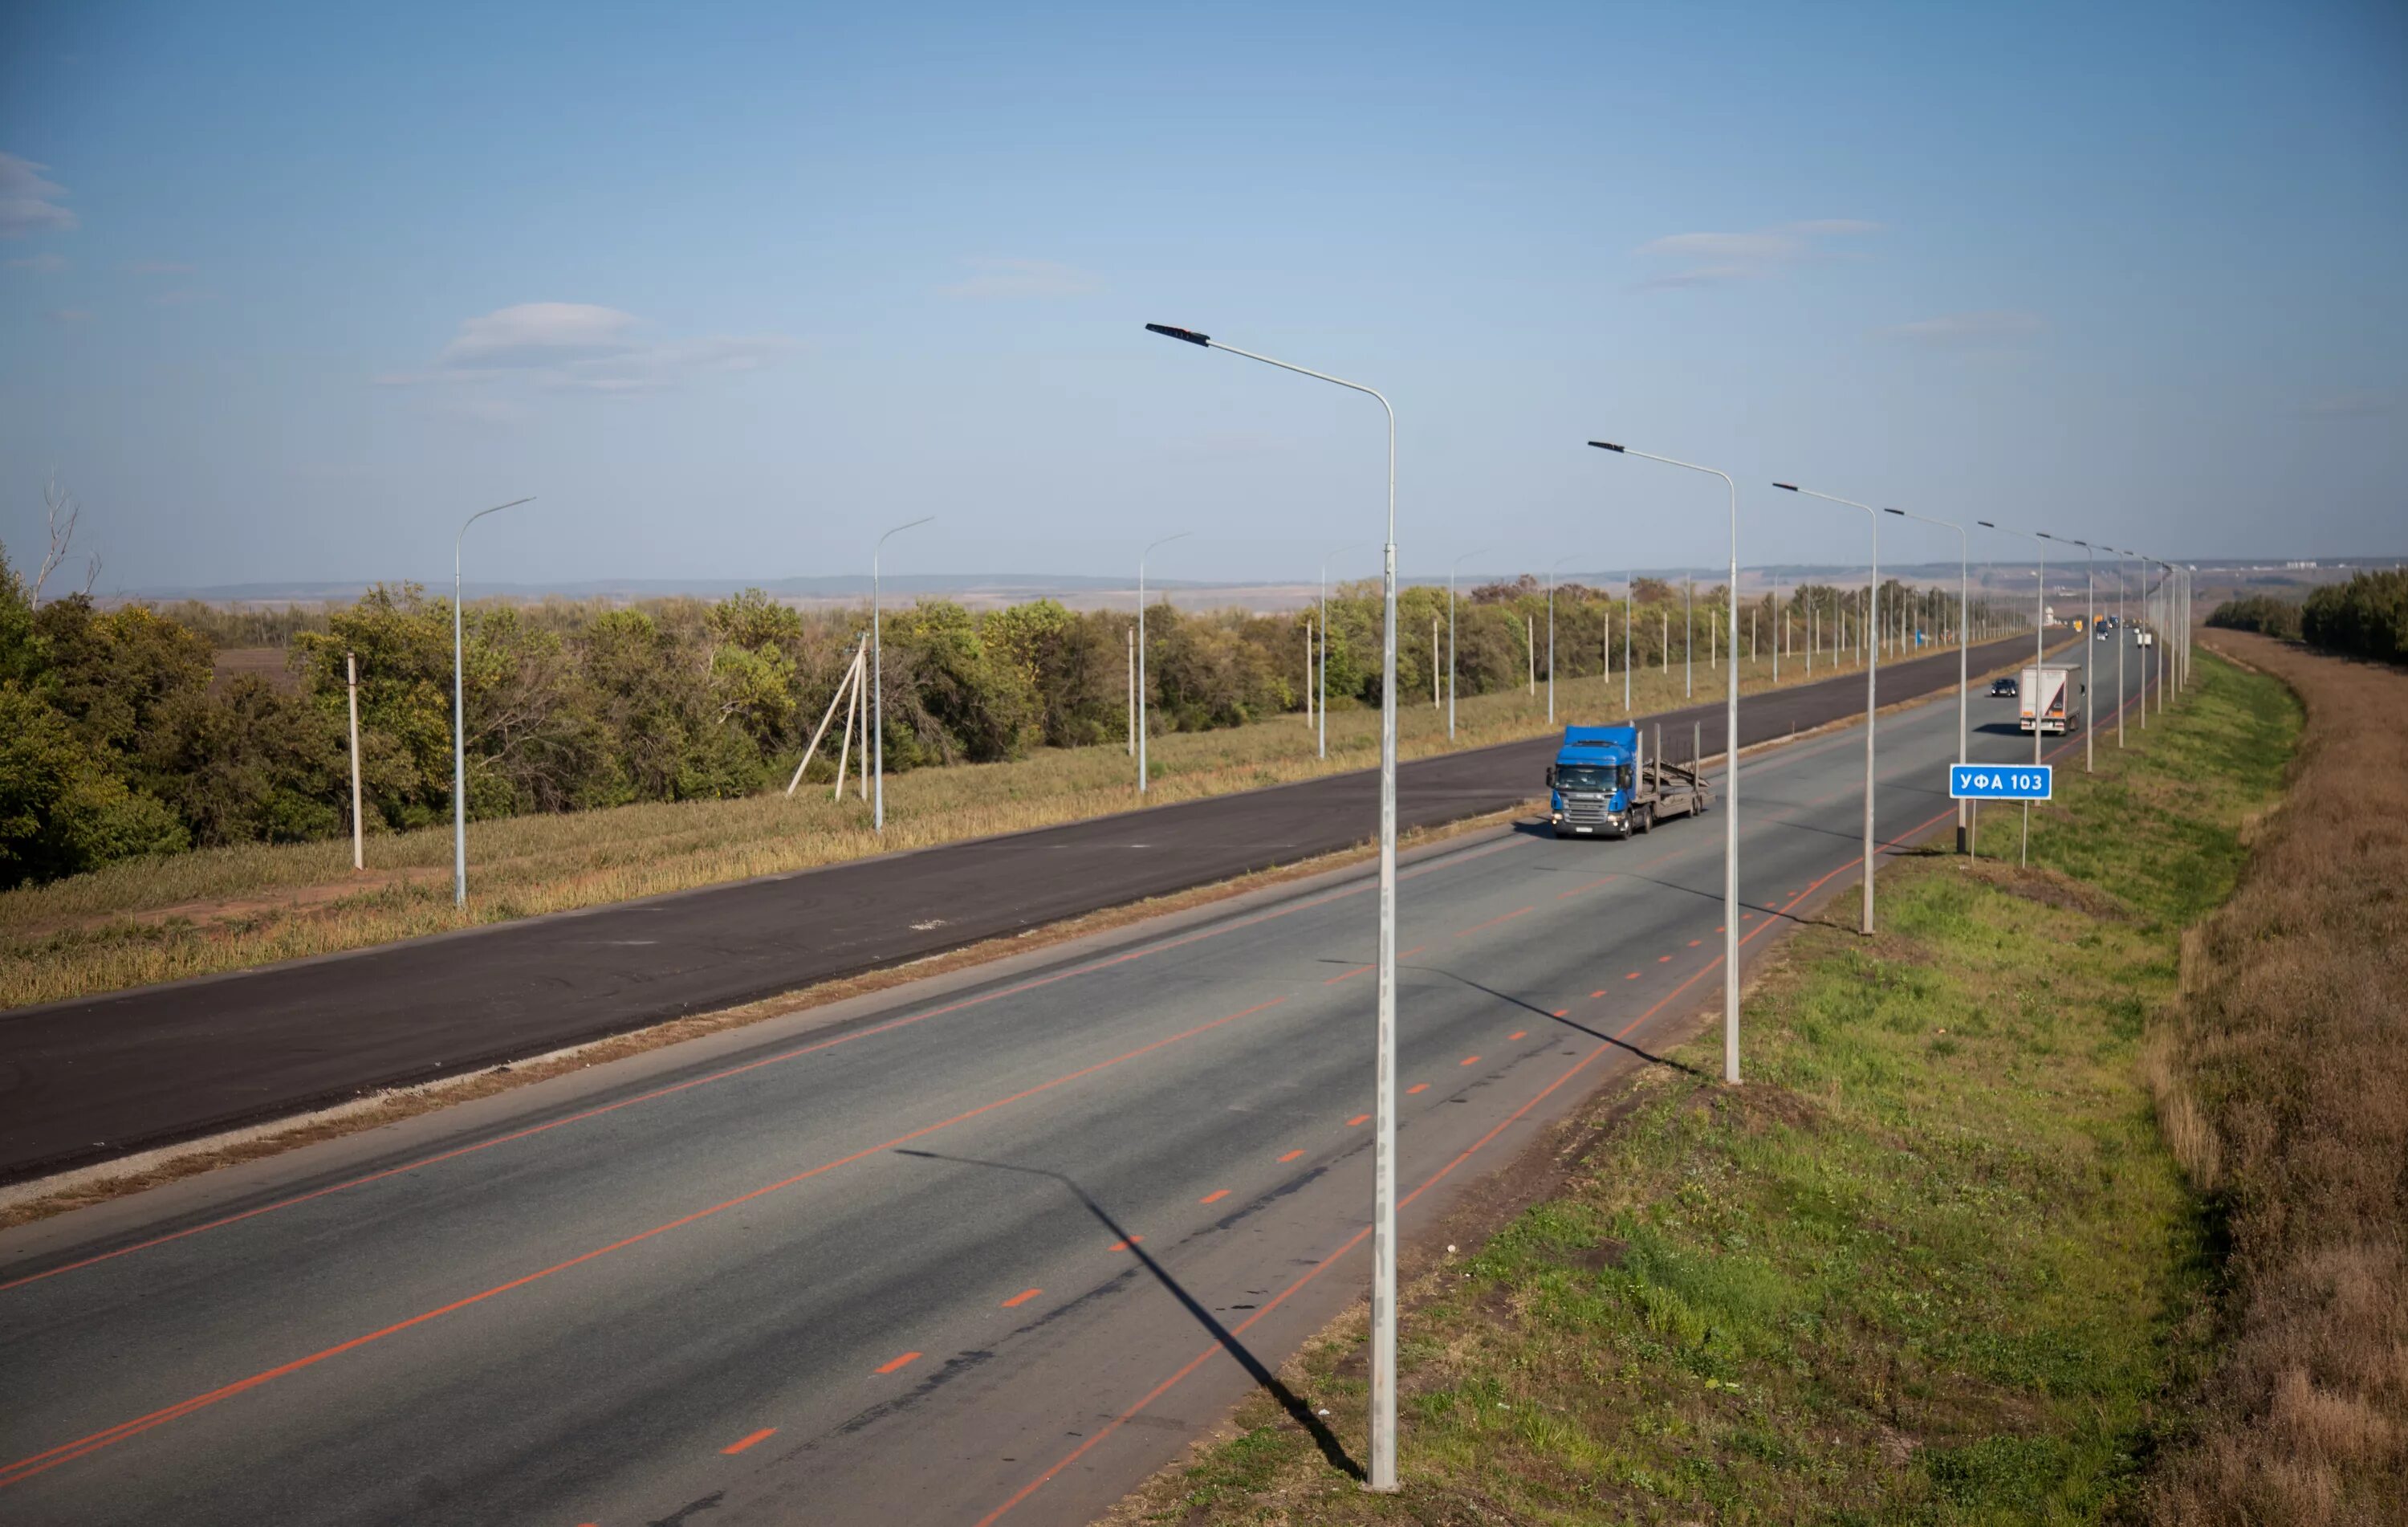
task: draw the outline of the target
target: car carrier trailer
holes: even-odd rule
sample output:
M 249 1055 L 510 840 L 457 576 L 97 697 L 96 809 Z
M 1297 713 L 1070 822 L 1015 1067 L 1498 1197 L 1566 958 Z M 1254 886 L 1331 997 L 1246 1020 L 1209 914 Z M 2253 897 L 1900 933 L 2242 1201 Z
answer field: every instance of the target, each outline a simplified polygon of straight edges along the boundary
M 1546 772 L 1555 836 L 1612 836 L 1626 839 L 1650 830 L 1656 821 L 1706 813 L 1713 801 L 1697 763 L 1702 727 L 1693 727 L 1691 760 L 1684 765 L 1663 760 L 1660 725 L 1652 742 L 1635 727 L 1586 727 L 1568 726 L 1557 756 Z

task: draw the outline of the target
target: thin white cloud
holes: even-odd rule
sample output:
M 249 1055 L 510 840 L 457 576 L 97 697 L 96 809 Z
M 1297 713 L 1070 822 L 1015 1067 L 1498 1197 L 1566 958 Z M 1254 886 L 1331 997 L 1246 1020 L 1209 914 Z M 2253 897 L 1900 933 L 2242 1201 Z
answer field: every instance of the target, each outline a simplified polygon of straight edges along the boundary
M 1887 326 L 1880 332 L 1886 337 L 1941 349 L 1981 349 L 2011 345 L 2033 339 L 2047 327 L 2040 316 L 2024 311 L 1990 310 L 1955 313 Z
M 981 258 L 966 262 L 975 273 L 961 281 L 938 287 L 939 295 L 952 298 L 973 299 L 1056 298 L 1084 295 L 1099 289 L 1100 281 L 1092 274 L 1057 262 L 1043 260 Z
M 1794 223 L 1740 234 L 1706 232 L 1670 235 L 1649 241 L 1635 252 L 1642 258 L 1679 266 L 1639 283 L 1643 288 L 1675 288 L 1734 283 L 1763 278 L 1791 266 L 1842 256 L 1826 246 L 1829 239 L 1862 236 L 1882 231 L 1884 224 L 1860 220 L 1827 219 Z
M 695 376 L 761 369 L 796 349 L 795 342 L 777 335 L 717 336 L 669 339 L 653 339 L 645 321 L 623 310 L 590 304 L 546 302 L 516 305 L 465 321 L 429 371 L 387 373 L 375 379 L 380 385 L 442 385 L 474 388 L 515 383 L 545 391 L 612 394 L 663 391 Z
M 0 238 L 13 238 L 44 232 L 71 232 L 80 225 L 77 214 L 61 204 L 67 192 L 40 174 L 47 166 L 0 151 Z
M 8 260 L 5 263 L 10 268 L 22 269 L 44 274 L 56 273 L 66 269 L 68 262 L 62 256 L 55 253 L 44 253 L 37 255 Z

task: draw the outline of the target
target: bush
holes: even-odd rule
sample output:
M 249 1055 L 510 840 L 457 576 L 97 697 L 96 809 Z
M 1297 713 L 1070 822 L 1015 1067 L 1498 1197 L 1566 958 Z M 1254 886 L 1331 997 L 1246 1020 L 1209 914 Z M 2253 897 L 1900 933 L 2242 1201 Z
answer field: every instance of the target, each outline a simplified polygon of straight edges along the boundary
M 2357 573 L 2348 583 L 2320 587 L 2307 598 L 2300 612 L 2300 633 L 2311 645 L 2332 652 L 2393 663 L 2408 662 L 2408 569 Z
M 2301 633 L 2301 610 L 2297 604 L 2269 596 L 2258 595 L 2229 599 L 2219 604 L 2207 618 L 2208 627 L 2248 631 L 2284 639 L 2298 639 Z

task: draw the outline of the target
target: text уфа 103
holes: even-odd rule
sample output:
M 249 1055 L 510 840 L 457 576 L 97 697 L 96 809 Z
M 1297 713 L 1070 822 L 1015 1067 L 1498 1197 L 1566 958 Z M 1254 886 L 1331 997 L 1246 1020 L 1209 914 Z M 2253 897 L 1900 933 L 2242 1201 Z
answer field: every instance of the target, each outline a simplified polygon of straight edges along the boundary
M 1953 799 L 1983 799 L 2021 800 L 2046 800 L 2052 799 L 2054 767 L 2047 765 L 1975 765 L 1950 766 L 1950 794 Z

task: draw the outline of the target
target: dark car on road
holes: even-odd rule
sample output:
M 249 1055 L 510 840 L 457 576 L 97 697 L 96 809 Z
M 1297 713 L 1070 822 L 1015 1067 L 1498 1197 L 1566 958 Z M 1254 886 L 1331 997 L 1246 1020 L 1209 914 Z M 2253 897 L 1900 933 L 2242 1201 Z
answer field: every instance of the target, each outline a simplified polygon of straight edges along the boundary
M 2007 677 L 2001 677 L 1993 682 L 1988 693 L 1991 698 L 2014 698 L 2018 695 L 2017 680 Z

